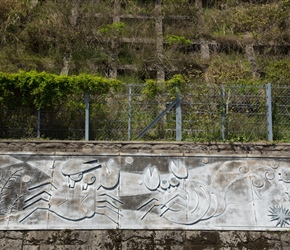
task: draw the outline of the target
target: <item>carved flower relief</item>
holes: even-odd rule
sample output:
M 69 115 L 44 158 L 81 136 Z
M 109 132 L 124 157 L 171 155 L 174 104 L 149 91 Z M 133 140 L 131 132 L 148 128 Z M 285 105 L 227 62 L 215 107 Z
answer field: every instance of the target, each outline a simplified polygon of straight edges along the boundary
M 169 169 L 177 178 L 184 179 L 188 177 L 188 171 L 186 166 L 180 161 L 174 162 L 176 161 L 170 161 L 169 165 Z
M 160 175 L 158 170 L 156 166 L 151 166 L 151 165 L 147 167 L 144 172 L 143 182 L 148 189 L 152 191 L 156 190 L 159 187 L 160 183 Z

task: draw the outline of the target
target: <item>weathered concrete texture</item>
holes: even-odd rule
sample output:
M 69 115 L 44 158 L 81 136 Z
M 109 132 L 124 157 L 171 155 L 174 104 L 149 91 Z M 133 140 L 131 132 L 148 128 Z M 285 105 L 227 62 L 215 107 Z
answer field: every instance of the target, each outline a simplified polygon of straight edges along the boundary
M 72 229 L 76 230 L 121 229 L 159 230 L 169 229 L 187 230 L 274 230 L 289 230 L 290 213 L 289 206 L 290 158 L 274 158 L 251 157 L 185 156 L 127 155 L 114 156 L 56 155 L 11 153 L 0 155 L 0 229 L 5 230 L 32 229 L 39 230 Z
M 32 230 L 32 226 L 16 232 L 14 227 L 11 231 L 0 231 L 0 250 L 60 250 L 69 249 L 80 250 L 101 249 L 120 250 L 124 249 L 133 250 L 149 249 L 179 250 L 220 249 L 224 250 L 241 249 L 272 249 L 290 250 L 290 231 L 256 231 L 247 231 L 243 230 L 233 231 L 211 230 L 212 223 L 210 219 L 202 230 L 181 230 L 178 225 L 174 231 L 171 226 L 166 230 L 153 230 L 156 223 L 153 218 L 146 228 L 151 228 L 152 230 L 131 230 L 127 229 L 103 230 L 81 230 L 77 229 L 69 230 Z M 5 160 L 6 155 L 21 153 L 30 162 L 35 155 L 39 156 L 43 155 L 47 158 L 52 157 L 70 155 L 74 156 L 93 155 L 104 156 L 109 155 L 113 157 L 117 156 L 121 158 L 126 155 L 157 155 L 179 157 L 199 156 L 201 160 L 200 164 L 210 164 L 210 156 L 226 156 L 241 157 L 248 161 L 250 157 L 265 158 L 275 158 L 280 160 L 284 157 L 288 159 L 290 155 L 290 144 L 244 143 L 229 144 L 225 143 L 207 143 L 201 144 L 181 142 L 164 143 L 160 142 L 93 142 L 59 141 L 44 141 L 38 140 L 30 141 L 22 140 L 16 141 L 0 140 L 0 153 L 4 155 L 3 166 L 9 168 L 11 162 Z M 22 181 L 29 183 L 28 174 L 23 176 Z M 39 160 L 40 166 L 43 171 L 47 169 Z M 7 218 L 6 223 L 10 225 L 13 218 Z M 268 194 L 275 199 L 277 193 Z M 132 200 L 129 196 L 123 195 L 125 199 Z M 44 178 L 43 174 L 38 176 L 38 180 Z M 60 224 L 57 228 L 68 228 Z M 260 182 L 253 182 L 258 188 Z M 245 174 L 245 170 L 241 168 L 241 174 Z M 125 201 L 122 205 L 127 210 Z M 266 177 L 271 179 L 268 171 Z M 234 193 L 228 192 L 227 197 Z M 280 178 L 284 178 L 282 171 Z M 276 170 L 276 165 L 271 167 Z M 127 161 L 128 167 L 131 161 Z M 136 206 L 139 200 L 135 200 Z M 266 218 L 270 220 L 268 213 Z M 151 183 L 147 186 L 152 188 Z M 20 162 L 15 162 L 16 166 Z
M 205 249 L 209 250 L 216 249 L 230 250 L 235 249 L 253 249 L 257 250 L 268 249 L 272 250 L 277 249 L 285 250 L 290 249 L 290 232 L 257 232 L 235 231 L 178 231 L 180 230 L 172 231 L 169 230 L 165 231 L 129 230 L 100 230 L 90 231 L 68 230 L 60 231 L 9 231 L 0 233 L 0 249 L 5 250 L 17 249 L 18 250 L 63 250 L 67 249 L 84 250 L 94 249 L 109 250 L 162 250 L 197 250 Z
M 178 142 L 113 142 L 91 141 L 87 142 L 83 141 L 56 141 L 34 140 L 29 141 L 25 140 L 0 140 L 0 151 L 5 152 L 29 152 L 44 153 L 46 154 L 50 153 L 54 154 L 61 153 L 95 154 L 97 153 L 101 154 L 105 153 L 108 154 L 139 153 L 158 154 L 169 155 L 208 154 L 212 155 L 213 154 L 241 155 L 272 156 L 289 156 L 290 152 L 290 144 L 258 143 L 200 143 Z

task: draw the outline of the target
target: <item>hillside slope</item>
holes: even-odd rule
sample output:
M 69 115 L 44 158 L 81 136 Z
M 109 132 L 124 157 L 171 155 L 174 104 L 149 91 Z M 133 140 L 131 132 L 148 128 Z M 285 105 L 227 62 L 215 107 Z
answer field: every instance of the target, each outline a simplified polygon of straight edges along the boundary
M 265 0 L 244 1 L 228 0 L 215 1 L 211 0 L 157 0 L 153 1 L 137 0 L 32 0 L 28 1 L 16 0 L 0 0 L 0 71 L 13 72 L 34 70 L 60 74 L 70 74 L 89 73 L 121 79 L 125 81 L 141 82 L 147 79 L 165 80 L 177 73 L 182 73 L 191 78 L 193 82 L 205 81 L 210 84 L 270 82 L 288 84 L 290 77 L 290 0 L 277 1 Z

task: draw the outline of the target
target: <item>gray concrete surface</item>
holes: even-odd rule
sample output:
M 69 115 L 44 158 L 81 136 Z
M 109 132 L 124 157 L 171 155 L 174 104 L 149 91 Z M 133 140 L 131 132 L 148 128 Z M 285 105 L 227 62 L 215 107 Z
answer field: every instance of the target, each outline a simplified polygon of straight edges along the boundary
M 7 141 L 1 140 L 0 145 L 0 189 L 1 194 L 0 213 L 0 249 L 289 249 L 289 225 L 290 217 L 289 194 L 290 176 L 289 172 L 290 144 L 269 144 L 265 143 L 247 144 L 212 144 L 145 142 L 107 142 Z

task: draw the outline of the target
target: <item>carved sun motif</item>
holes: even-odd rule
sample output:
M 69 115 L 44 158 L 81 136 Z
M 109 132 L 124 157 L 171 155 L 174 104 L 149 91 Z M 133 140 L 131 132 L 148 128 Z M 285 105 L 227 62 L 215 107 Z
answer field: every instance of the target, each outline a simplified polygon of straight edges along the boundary
M 290 217 L 290 210 L 285 208 L 282 206 L 273 206 L 275 207 L 271 207 L 269 211 L 270 213 L 271 221 L 277 221 L 276 227 L 280 225 L 280 227 L 282 227 L 286 225 L 286 224 L 289 225 Z

